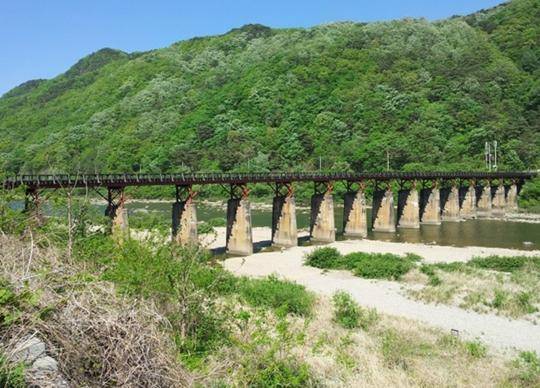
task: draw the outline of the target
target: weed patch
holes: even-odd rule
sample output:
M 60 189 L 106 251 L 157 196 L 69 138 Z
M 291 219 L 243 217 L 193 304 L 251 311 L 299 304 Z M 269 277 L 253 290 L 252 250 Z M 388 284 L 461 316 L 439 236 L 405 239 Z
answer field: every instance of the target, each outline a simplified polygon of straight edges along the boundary
M 375 310 L 368 310 L 364 309 L 357 304 L 347 292 L 338 292 L 334 294 L 332 299 L 334 308 L 334 321 L 343 327 L 348 329 L 361 328 L 365 330 L 369 328 L 378 318 L 377 314 Z
M 4 355 L 0 354 L 0 387 L 13 388 L 23 388 L 27 386 L 24 377 L 24 365 L 21 363 L 16 364 L 10 363 Z
M 285 313 L 289 313 L 304 316 L 310 316 L 315 297 L 302 286 L 293 282 L 281 280 L 274 276 L 270 276 L 264 279 L 255 279 L 243 278 L 238 281 L 238 292 L 249 304 L 255 307 L 261 307 L 270 308 Z
M 323 269 L 327 269 L 338 268 L 341 266 L 341 260 L 342 256 L 337 249 L 330 247 L 322 247 L 314 250 L 306 256 L 305 264 L 314 267 Z
M 516 376 L 511 380 L 516 380 L 521 384 L 533 387 L 534 386 L 540 386 L 540 358 L 535 352 L 527 351 L 525 352 L 521 352 L 517 358 L 513 362 L 513 366 L 515 370 Z
M 356 275 L 364 278 L 398 280 L 416 265 L 415 263 L 421 259 L 418 255 L 408 254 L 404 257 L 392 254 L 384 254 L 357 252 L 343 256 L 334 248 L 326 247 L 316 249 L 306 257 L 305 264 L 318 268 L 331 269 L 345 269 L 350 270 Z

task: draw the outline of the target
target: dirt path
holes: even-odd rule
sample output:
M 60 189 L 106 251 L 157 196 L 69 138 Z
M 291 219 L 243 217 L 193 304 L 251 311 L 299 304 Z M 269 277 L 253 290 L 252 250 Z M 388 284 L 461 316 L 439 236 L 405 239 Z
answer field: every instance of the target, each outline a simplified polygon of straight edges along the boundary
M 368 280 L 356 277 L 345 271 L 329 271 L 325 273 L 319 269 L 303 266 L 303 256 L 315 247 L 297 247 L 277 252 L 258 253 L 244 258 L 233 258 L 226 260 L 224 264 L 227 269 L 239 275 L 256 276 L 266 276 L 274 273 L 284 278 L 295 281 L 320 294 L 330 295 L 339 290 L 346 290 L 363 306 L 374 308 L 383 313 L 411 318 L 448 331 L 453 329 L 458 330 L 461 336 L 468 339 L 478 339 L 489 345 L 500 350 L 512 349 L 540 351 L 540 326 L 524 320 L 514 320 L 490 314 L 481 314 L 446 305 L 427 304 L 407 298 L 401 294 L 400 284 L 395 282 Z M 364 240 L 337 242 L 329 245 L 336 247 L 342 254 L 355 251 L 378 252 L 386 252 L 400 254 L 409 252 L 418 254 L 431 262 L 469 260 L 472 256 L 493 254 L 508 255 L 540 255 L 540 251 L 520 251 L 504 249 L 475 247 L 467 248 L 432 246 L 417 244 L 394 243 Z M 265 236 L 267 232 L 261 230 L 253 232 L 255 241 Z M 213 245 L 219 246 L 220 235 Z

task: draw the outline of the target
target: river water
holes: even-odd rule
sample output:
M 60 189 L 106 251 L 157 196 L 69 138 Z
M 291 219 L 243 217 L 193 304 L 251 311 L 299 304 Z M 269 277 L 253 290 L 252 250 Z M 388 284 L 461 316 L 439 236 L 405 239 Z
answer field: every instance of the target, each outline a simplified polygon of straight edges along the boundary
M 540 223 L 532 223 L 512 221 L 497 219 L 476 219 L 459 222 L 444 222 L 440 225 L 423 225 L 418 229 L 398 229 L 396 233 L 368 232 L 368 239 L 376 240 L 458 246 L 478 246 L 523 249 L 527 250 L 540 249 Z M 127 206 L 129 212 L 155 212 L 170 220 L 171 217 L 171 204 L 162 202 L 144 202 L 130 201 Z M 220 206 L 208 205 L 197 203 L 197 216 L 199 221 L 207 221 L 214 218 L 226 218 L 226 205 Z M 272 214 L 270 208 L 261 209 L 255 206 L 252 210 L 252 226 L 257 227 L 271 227 Z M 304 208 L 297 208 L 297 228 L 309 228 L 309 210 Z M 338 234 L 343 230 L 343 206 L 335 206 L 335 223 Z M 371 220 L 371 212 L 368 208 L 368 220 Z

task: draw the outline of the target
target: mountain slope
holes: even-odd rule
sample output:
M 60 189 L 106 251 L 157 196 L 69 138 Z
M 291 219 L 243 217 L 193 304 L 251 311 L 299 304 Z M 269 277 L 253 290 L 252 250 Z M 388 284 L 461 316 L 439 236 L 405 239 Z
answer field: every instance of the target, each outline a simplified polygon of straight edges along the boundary
M 405 20 L 371 24 L 339 23 L 304 29 L 273 30 L 260 25 L 249 25 L 220 36 L 193 39 L 177 43 L 167 48 L 131 55 L 111 50 L 100 51 L 88 57 L 59 77 L 19 88 L 0 98 L 0 164 L 6 172 L 86 171 L 159 172 L 191 170 L 250 170 L 315 169 L 321 156 L 324 169 L 380 170 L 386 167 L 386 151 L 390 154 L 392 169 L 440 168 L 482 168 L 484 141 L 497 139 L 501 145 L 500 167 L 518 169 L 538 167 L 540 157 L 537 73 L 528 69 L 490 33 L 469 17 L 431 23 L 424 20 Z M 489 13 L 497 15 L 510 7 L 534 5 L 539 1 L 515 0 Z M 540 23 L 538 15 L 533 17 L 522 23 Z M 504 17 L 497 28 L 514 21 Z

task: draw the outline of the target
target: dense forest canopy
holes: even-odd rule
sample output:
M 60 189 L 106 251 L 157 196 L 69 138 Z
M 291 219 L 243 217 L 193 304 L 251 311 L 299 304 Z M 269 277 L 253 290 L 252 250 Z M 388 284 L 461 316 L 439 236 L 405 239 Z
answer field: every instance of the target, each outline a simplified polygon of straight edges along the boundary
M 524 169 L 540 167 L 540 0 L 514 0 L 496 8 L 436 22 L 413 19 L 368 24 L 348 22 L 323 25 L 307 29 L 272 29 L 259 25 L 248 25 L 220 36 L 196 38 L 154 51 L 130 54 L 105 48 L 82 59 L 65 73 L 53 79 L 28 81 L 0 97 L 0 169 L 8 173 L 85 172 L 125 172 L 314 170 L 321 160 L 323 169 L 375 171 L 385 169 L 388 152 L 392 169 L 482 169 L 484 142 L 497 140 L 500 146 L 500 169 Z

